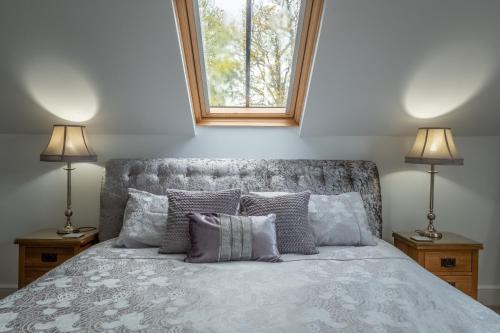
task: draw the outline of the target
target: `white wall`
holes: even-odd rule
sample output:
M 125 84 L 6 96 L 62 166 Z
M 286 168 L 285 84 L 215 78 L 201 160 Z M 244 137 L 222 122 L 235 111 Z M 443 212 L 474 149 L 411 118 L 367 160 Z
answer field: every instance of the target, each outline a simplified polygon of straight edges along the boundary
M 74 222 L 79 226 L 97 226 L 99 206 L 99 187 L 104 171 L 102 164 L 110 158 L 195 157 L 272 158 L 347 159 L 366 159 L 375 161 L 380 167 L 383 200 L 384 238 L 390 240 L 392 230 L 409 230 L 424 226 L 428 199 L 428 177 L 425 166 L 417 166 L 403 163 L 403 158 L 414 138 L 385 136 L 369 137 L 339 137 L 335 136 L 300 138 L 296 129 L 236 128 L 199 128 L 196 137 L 184 137 L 141 135 L 91 135 L 91 143 L 99 155 L 99 164 L 78 164 L 73 183 Z M 436 182 L 436 202 L 437 224 L 439 229 L 461 233 L 472 239 L 483 242 L 486 249 L 480 253 L 480 285 L 486 288 L 500 288 L 500 224 L 498 219 L 500 208 L 500 137 L 457 137 L 457 144 L 465 159 L 465 165 L 461 167 L 440 166 Z M 0 263 L 0 287 L 16 284 L 17 278 L 17 248 L 13 243 L 15 236 L 44 227 L 56 227 L 62 225 L 65 200 L 65 176 L 61 164 L 40 162 L 38 156 L 48 139 L 48 135 L 28 135 L 0 134 L 0 151 L 2 158 L 0 165 L 0 252 L 2 256 Z M 499 301 L 489 298 L 488 303 Z M 491 296 L 483 293 L 485 299 Z

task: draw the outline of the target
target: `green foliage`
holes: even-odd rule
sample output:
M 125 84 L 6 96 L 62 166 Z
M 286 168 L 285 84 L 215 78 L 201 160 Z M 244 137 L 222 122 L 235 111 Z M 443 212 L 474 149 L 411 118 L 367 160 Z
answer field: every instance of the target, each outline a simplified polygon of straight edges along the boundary
M 213 0 L 200 0 L 199 2 L 201 27 L 203 36 L 203 42 L 205 63 L 208 83 L 209 102 L 210 106 L 227 106 L 229 101 L 238 105 L 244 105 L 244 87 L 241 83 L 244 79 L 245 66 L 244 61 L 244 50 L 235 36 L 241 35 L 241 28 L 232 23 L 225 22 L 223 10 L 215 6 Z
M 252 6 L 252 20 L 250 66 L 250 106 L 279 107 L 285 107 L 289 89 L 300 4 L 300 0 L 254 0 Z M 221 0 L 200 0 L 199 5 L 205 64 L 208 83 L 209 101 L 210 106 L 245 106 L 245 36 L 246 0 L 239 0 L 239 17 L 230 17 L 227 11 L 220 7 Z M 231 0 L 233 7 L 236 0 Z

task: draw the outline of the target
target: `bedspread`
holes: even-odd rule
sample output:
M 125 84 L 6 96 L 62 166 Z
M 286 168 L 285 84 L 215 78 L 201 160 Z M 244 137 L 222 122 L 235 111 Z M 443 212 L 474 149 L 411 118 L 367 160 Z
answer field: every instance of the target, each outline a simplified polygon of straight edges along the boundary
M 156 248 L 138 249 L 113 248 L 114 239 L 95 246 L 73 258 L 21 290 L 0 301 L 0 332 L 36 331 L 63 332 L 101 332 L 124 331 L 161 332 L 482 332 L 500 332 L 500 316 L 426 271 L 393 246 L 381 240 L 373 247 L 321 247 L 318 255 L 282 255 L 282 263 L 232 262 L 208 264 L 191 264 L 182 262 L 184 255 L 160 255 Z

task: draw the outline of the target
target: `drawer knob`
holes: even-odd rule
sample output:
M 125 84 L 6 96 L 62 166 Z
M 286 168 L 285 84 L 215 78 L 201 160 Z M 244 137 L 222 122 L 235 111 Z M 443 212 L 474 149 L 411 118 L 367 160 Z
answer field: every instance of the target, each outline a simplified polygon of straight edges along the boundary
M 44 262 L 57 262 L 57 253 L 41 253 L 41 261 Z
M 441 267 L 449 268 L 457 266 L 456 265 L 456 259 L 454 258 L 442 258 L 441 261 Z

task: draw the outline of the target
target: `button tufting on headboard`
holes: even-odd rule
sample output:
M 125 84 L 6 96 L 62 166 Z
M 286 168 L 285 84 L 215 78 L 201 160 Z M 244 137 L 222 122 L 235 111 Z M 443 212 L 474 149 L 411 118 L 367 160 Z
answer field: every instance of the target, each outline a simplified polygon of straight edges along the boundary
M 336 194 L 353 191 L 361 192 L 372 232 L 380 238 L 382 231 L 382 222 L 381 213 L 382 207 L 378 171 L 375 163 L 367 161 L 325 160 L 255 160 L 221 159 L 176 159 L 170 158 L 145 160 L 129 159 L 114 159 L 107 162 L 105 180 L 101 193 L 101 206 L 99 228 L 99 237 L 101 241 L 117 237 L 121 229 L 124 209 L 127 201 L 127 189 L 130 187 L 158 194 L 165 194 L 168 188 L 191 190 L 219 190 L 229 188 L 241 188 L 243 192 L 256 191 L 282 191 L 295 192 L 308 190 L 316 194 Z

